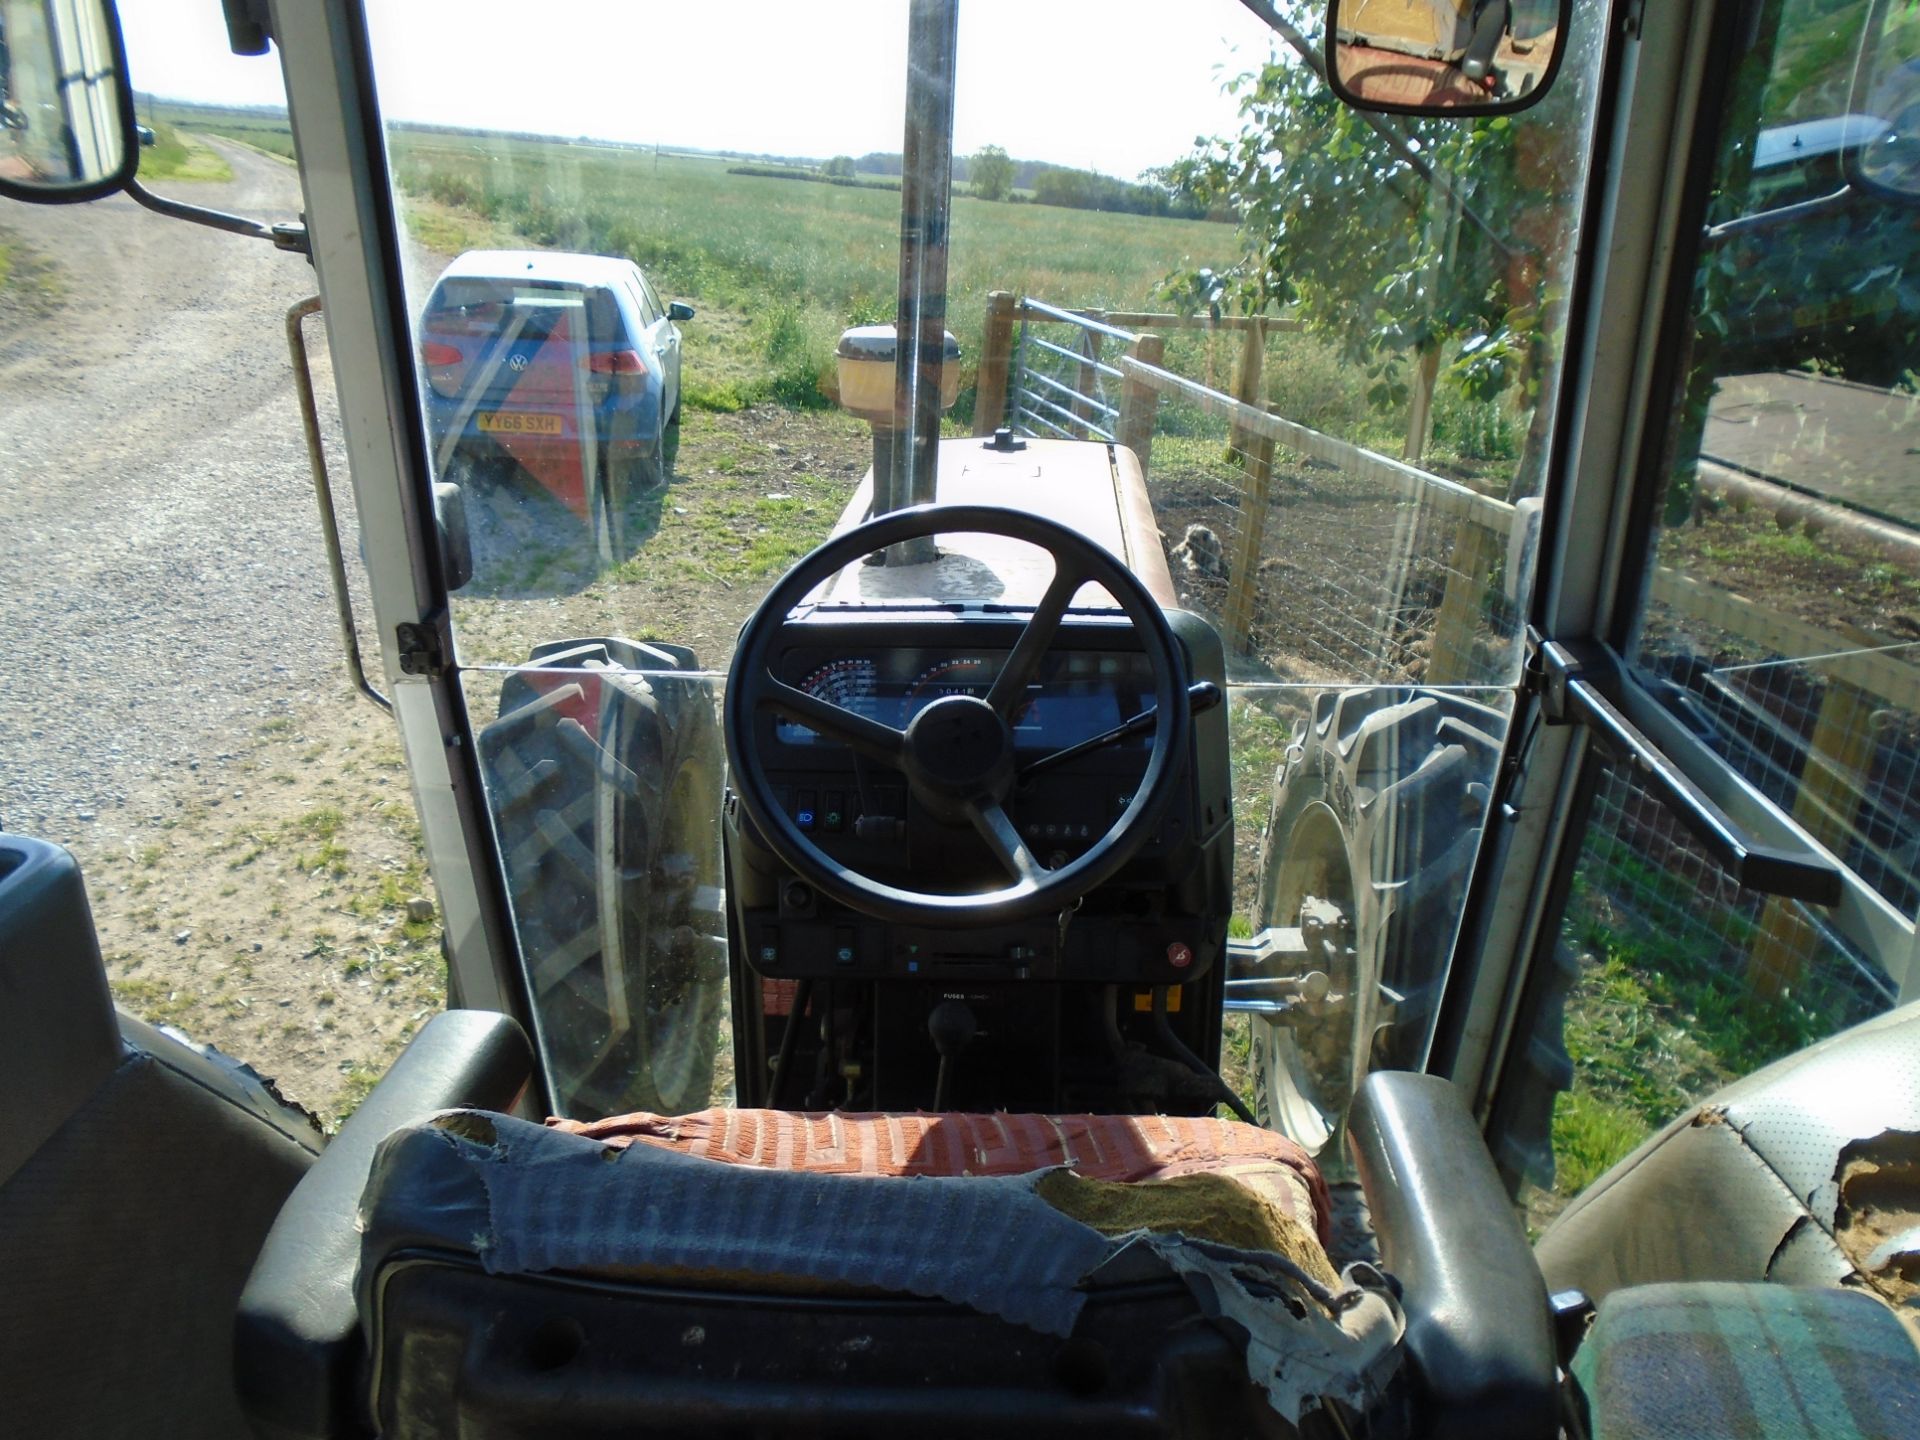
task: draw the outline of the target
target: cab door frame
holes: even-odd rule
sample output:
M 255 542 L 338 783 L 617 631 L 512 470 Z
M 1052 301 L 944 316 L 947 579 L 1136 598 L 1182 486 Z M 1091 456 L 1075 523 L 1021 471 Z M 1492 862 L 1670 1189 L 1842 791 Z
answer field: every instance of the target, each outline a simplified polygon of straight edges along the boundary
M 361 0 L 270 0 L 268 30 L 279 51 L 303 192 L 310 253 L 318 277 L 380 651 L 443 917 L 451 1005 L 506 1012 L 533 1034 L 533 1017 L 484 795 L 473 734 L 458 689 L 446 582 L 437 540 L 432 481 L 398 246 L 399 236 Z

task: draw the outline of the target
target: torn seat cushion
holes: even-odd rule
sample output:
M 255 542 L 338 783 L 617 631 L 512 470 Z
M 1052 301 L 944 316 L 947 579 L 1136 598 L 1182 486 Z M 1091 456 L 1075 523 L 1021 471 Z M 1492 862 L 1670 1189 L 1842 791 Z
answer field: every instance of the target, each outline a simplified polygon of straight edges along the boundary
M 1920 1436 L 1920 1351 L 1887 1305 L 1866 1291 L 1768 1284 L 1694 1283 L 1653 1285 L 1621 1290 L 1604 1301 L 1571 1369 L 1587 1405 L 1591 1440 L 1664 1440 L 1685 1435 L 1747 1437 L 1751 1440 L 1890 1440 Z
M 913 1430 L 952 1413 L 1071 1415 L 1106 1427 L 1162 1407 L 1261 1405 L 1294 1425 L 1324 1399 L 1369 1414 L 1400 1376 L 1405 1317 L 1389 1284 L 1368 1266 L 1332 1276 L 1307 1226 L 1268 1206 L 1268 1218 L 1318 1255 L 1317 1263 L 1157 1228 L 1209 1210 L 1222 1218 L 1221 1188 L 1257 1195 L 1204 1168 L 1134 1184 L 1075 1176 L 1058 1161 L 1146 1177 L 1211 1158 L 1233 1167 L 1265 1159 L 1235 1130 L 1199 1122 L 1043 1122 L 1051 1131 L 1007 1117 L 705 1117 L 627 1120 L 624 1141 L 477 1111 L 448 1111 L 382 1141 L 360 1200 L 356 1305 L 374 1357 L 374 1412 L 386 1421 L 415 1402 L 464 1419 L 499 1401 L 520 1420 L 566 1395 L 589 1407 L 599 1429 L 625 1404 L 637 1432 L 694 1430 L 672 1406 L 691 1397 L 703 1423 L 741 1432 L 781 1429 L 764 1419 L 718 1426 L 727 1405 L 757 1405 L 802 1375 L 820 1380 L 794 1405 L 819 1408 L 817 1429 L 866 1431 L 877 1414 L 914 1412 Z M 1070 1407 L 1054 1362 L 1069 1351 L 1034 1337 L 1098 1338 L 1100 1405 Z M 958 1174 L 902 1173 L 939 1155 Z M 929 1390 L 927 1357 L 935 1355 L 950 1389 Z M 1287 1171 L 1311 1204 L 1310 1162 Z M 981 1174 L 984 1151 L 1000 1153 L 1008 1173 Z M 1247 1433 L 1245 1418 L 1203 1426 L 1211 1433 Z M 735 1159 L 690 1152 L 695 1133 Z M 517 1385 L 509 1360 L 531 1388 L 517 1400 L 500 1398 Z M 1144 1191 L 1159 1202 L 1153 1215 L 1131 1205 Z M 499 1331 L 500 1355 L 472 1358 Z M 546 1334 L 592 1338 L 549 1347 Z
M 1581 1289 L 1596 1300 L 1623 1287 L 1682 1281 L 1770 1281 L 1790 1285 L 1862 1284 L 1899 1303 L 1906 1293 L 1899 1275 L 1915 1261 L 1905 1239 L 1920 1212 L 1920 1002 L 1864 1023 L 1746 1077 L 1684 1114 L 1586 1188 L 1543 1235 L 1534 1250 L 1551 1290 Z
M 1188 1232 L 1247 1248 L 1247 1225 L 1285 1231 L 1260 1216 L 1281 1217 L 1309 1230 L 1322 1247 L 1330 1241 L 1329 1191 L 1312 1158 L 1295 1142 L 1258 1127 L 1210 1118 L 1151 1116 L 980 1114 L 809 1114 L 770 1110 L 715 1109 L 675 1118 L 639 1112 L 592 1122 L 549 1120 L 550 1127 L 616 1147 L 643 1144 L 730 1164 L 806 1173 L 874 1176 L 1005 1177 L 1064 1167 L 1083 1181 L 1156 1185 L 1133 1206 L 1126 1196 L 1075 1186 L 1077 1213 L 1100 1228 L 1174 1229 L 1190 1217 Z M 1201 1176 L 1222 1177 L 1245 1196 L 1245 1202 L 1215 1182 L 1169 1184 Z M 1090 1218 L 1096 1209 L 1108 1224 Z

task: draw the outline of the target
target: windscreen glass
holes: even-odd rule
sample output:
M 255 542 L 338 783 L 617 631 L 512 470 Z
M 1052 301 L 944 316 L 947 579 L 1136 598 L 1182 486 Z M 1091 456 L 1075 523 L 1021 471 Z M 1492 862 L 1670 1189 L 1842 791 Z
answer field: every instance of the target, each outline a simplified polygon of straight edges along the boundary
M 1043 512 L 1116 554 L 1163 606 L 1197 616 L 1185 656 L 1225 697 L 1199 732 L 1224 789 L 1191 823 L 1216 838 L 1223 887 L 1207 925 L 1290 944 L 1274 983 L 1189 1039 L 1221 1050 L 1228 1080 L 1263 1119 L 1326 1151 L 1369 1063 L 1414 1063 L 1424 1047 L 1510 706 L 1573 262 L 1600 30 L 1577 21 L 1556 88 L 1525 113 L 1494 120 L 1375 120 L 1340 108 L 1318 76 L 1318 7 L 1284 4 L 1278 30 L 1240 4 L 1023 4 L 964 0 L 944 34 L 916 30 L 944 7 L 547 4 L 535 27 L 507 4 L 373 4 L 368 9 L 441 524 L 465 548 L 452 601 L 462 679 L 556 1104 L 573 1113 L 686 1109 L 764 1093 L 796 983 L 758 974 L 760 912 L 728 896 L 720 714 L 740 628 L 787 569 L 835 530 L 928 498 Z M 768 678 L 902 732 L 925 710 L 988 698 L 1011 641 L 969 627 L 1030 615 L 1050 586 L 1048 557 L 941 535 L 816 578 L 804 635 L 775 650 Z M 1085 853 L 1049 847 L 1048 823 L 1100 836 L 1133 799 L 1153 691 L 1138 644 L 1065 638 L 1021 686 L 1014 750 L 1101 743 L 1045 772 L 1063 818 L 1007 810 L 1042 868 Z M 871 843 L 872 864 L 964 890 L 974 836 L 922 829 L 920 791 L 795 713 L 766 713 L 761 798 L 825 848 Z M 886 1043 L 853 1026 L 783 1099 L 868 1107 L 933 1104 L 876 1080 Z M 893 952 L 896 932 L 771 911 L 765 924 L 817 923 L 829 950 Z M 815 763 L 868 831 L 828 837 Z M 1094 586 L 1073 599 L 1067 622 L 1126 627 Z M 1143 989 L 1120 1030 L 1151 1029 L 1154 997 Z M 922 1014 L 913 1053 L 887 1074 L 932 1066 Z M 1177 1029 L 1224 993 L 1191 986 Z M 897 365 L 912 338 L 923 366 L 903 385 Z M 1281 1002 L 1310 973 L 1312 1003 Z

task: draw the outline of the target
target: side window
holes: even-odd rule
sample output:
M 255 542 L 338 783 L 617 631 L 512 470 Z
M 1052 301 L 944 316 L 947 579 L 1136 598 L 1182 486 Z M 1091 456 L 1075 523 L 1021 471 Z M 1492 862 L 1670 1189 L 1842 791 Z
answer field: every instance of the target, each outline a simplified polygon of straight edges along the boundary
M 1834 907 L 1774 897 L 1743 888 L 1701 851 L 1629 766 L 1609 766 L 1598 776 L 1562 933 L 1563 1037 L 1536 1037 L 1535 1053 L 1564 1046 L 1573 1081 L 1554 1108 L 1552 1154 L 1531 1156 L 1537 1224 L 1690 1104 L 1770 1062 L 1891 1006 L 1907 983 L 1920 890 L 1920 667 L 1908 615 L 1920 594 L 1920 511 L 1910 482 L 1920 298 L 1906 281 L 1920 259 L 1920 216 L 1888 198 L 1843 189 L 1842 138 L 1860 124 L 1855 69 L 1865 8 L 1791 0 L 1777 7 L 1737 81 L 1716 167 L 1713 221 L 1707 234 L 1695 278 L 1688 373 L 1628 656 L 1635 679 L 1729 769 L 1841 863 L 1846 893 Z
M 655 306 L 650 303 L 650 298 L 643 281 L 629 279 L 626 283 L 626 290 L 633 304 L 641 326 L 645 328 L 651 328 L 659 318 L 659 312 Z
M 614 293 L 606 289 L 596 289 L 588 292 L 588 316 L 590 336 L 595 343 L 618 343 L 624 340 L 625 325 Z
M 665 308 L 659 301 L 649 282 L 642 276 L 639 282 L 643 305 L 643 311 L 647 317 L 647 321 L 650 325 L 666 314 Z

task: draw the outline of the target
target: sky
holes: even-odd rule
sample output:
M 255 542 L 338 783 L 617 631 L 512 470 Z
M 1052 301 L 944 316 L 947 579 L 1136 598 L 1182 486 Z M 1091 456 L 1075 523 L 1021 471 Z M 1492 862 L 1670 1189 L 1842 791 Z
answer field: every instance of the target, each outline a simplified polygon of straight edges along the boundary
M 368 0 L 380 104 L 389 119 L 821 158 L 901 149 L 907 17 L 904 0 L 837 0 L 821 4 L 656 0 Z M 954 144 L 961 156 L 996 143 L 1013 155 L 1130 177 L 1189 152 L 1196 137 L 1233 131 L 1236 108 L 1220 81 L 1263 62 L 1271 41 L 1265 26 L 1234 0 L 961 0 Z M 277 57 L 234 57 L 228 48 L 219 0 L 119 0 L 133 84 L 163 97 L 235 104 L 284 104 Z

